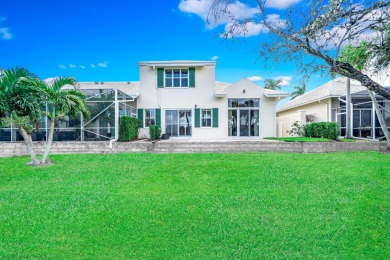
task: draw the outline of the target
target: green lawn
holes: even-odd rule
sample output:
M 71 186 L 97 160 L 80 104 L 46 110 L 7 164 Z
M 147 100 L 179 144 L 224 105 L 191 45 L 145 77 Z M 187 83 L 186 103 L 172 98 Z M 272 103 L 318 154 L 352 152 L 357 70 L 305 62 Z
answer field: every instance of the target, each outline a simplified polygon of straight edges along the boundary
M 329 142 L 333 141 L 333 140 L 325 138 L 320 138 L 302 137 L 268 137 L 264 139 L 281 141 L 288 142 Z
M 329 139 L 325 138 L 321 138 L 303 137 L 268 137 L 264 139 L 273 140 L 288 142 L 333 142 L 334 140 Z M 337 140 L 337 141 L 346 142 L 355 142 L 355 140 L 351 139 L 342 138 Z
M 52 155 L 55 165 L 35 168 L 26 165 L 28 157 L 0 158 L 0 259 L 20 259 L 24 258 L 45 259 L 221 259 L 307 258 L 316 259 L 390 259 L 389 246 L 390 192 L 390 155 L 373 152 L 309 154 L 277 153 L 203 154 L 122 154 L 100 155 Z

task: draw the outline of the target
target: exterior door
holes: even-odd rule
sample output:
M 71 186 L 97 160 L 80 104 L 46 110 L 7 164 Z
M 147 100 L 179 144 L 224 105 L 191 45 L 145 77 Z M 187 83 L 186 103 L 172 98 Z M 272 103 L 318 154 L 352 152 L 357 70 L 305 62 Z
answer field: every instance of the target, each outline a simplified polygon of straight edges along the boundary
M 259 110 L 238 109 L 236 110 L 228 110 L 228 136 L 259 136 Z
M 191 136 L 192 132 L 192 123 L 191 110 L 166 110 L 166 119 L 165 117 L 166 125 L 166 134 L 173 137 L 182 136 Z
M 240 136 L 249 136 L 249 127 L 250 121 L 249 114 L 249 110 L 239 110 L 239 118 L 240 132 L 239 130 Z

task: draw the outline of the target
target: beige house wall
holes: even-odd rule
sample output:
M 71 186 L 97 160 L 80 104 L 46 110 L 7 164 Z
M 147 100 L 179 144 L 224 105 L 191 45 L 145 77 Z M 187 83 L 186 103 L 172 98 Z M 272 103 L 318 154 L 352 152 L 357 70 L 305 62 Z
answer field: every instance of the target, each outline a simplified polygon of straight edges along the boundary
M 307 115 L 311 114 L 315 114 L 314 122 L 325 122 L 332 121 L 332 98 L 328 98 L 323 100 L 322 100 L 305 105 L 297 107 L 277 113 L 276 120 L 278 129 L 277 130 L 278 137 L 286 137 L 291 136 L 286 132 L 291 130 L 291 125 L 297 121 L 301 124 L 300 115 L 301 117 L 301 111 L 305 111 Z
M 155 69 L 151 66 L 146 66 L 140 65 L 140 95 L 137 99 L 137 108 L 148 109 L 161 108 L 161 125 L 162 133 L 165 133 L 165 111 L 171 109 L 182 109 L 191 110 L 192 122 L 192 137 L 174 137 L 178 138 L 209 139 L 247 138 L 249 137 L 228 137 L 228 98 L 260 98 L 260 136 L 251 138 L 259 138 L 274 136 L 276 135 L 275 104 L 277 98 L 267 98 L 263 95 L 264 89 L 246 79 L 244 79 L 228 87 L 225 91 L 227 95 L 223 97 L 215 97 L 215 65 L 209 64 L 203 66 L 195 67 L 195 88 L 157 88 L 157 75 Z M 218 128 L 194 128 L 194 118 L 195 106 L 201 109 L 218 108 Z M 141 128 L 139 135 L 142 138 L 149 138 L 149 128 Z M 163 68 L 171 68 L 167 66 Z

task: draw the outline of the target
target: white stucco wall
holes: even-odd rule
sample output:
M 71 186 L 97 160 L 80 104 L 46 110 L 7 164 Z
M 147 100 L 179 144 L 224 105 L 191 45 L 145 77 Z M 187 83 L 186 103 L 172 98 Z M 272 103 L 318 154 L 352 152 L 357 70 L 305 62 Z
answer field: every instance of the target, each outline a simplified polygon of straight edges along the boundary
M 199 67 L 195 67 L 195 88 L 157 88 L 157 77 L 155 69 L 150 66 L 140 65 L 140 95 L 137 100 L 137 108 L 147 109 L 161 108 L 161 124 L 162 132 L 165 133 L 165 110 L 174 109 L 184 109 L 192 111 L 192 136 L 178 137 L 176 138 L 213 139 L 246 138 L 248 137 L 228 137 L 228 98 L 260 98 L 260 136 L 251 138 L 259 138 L 275 136 L 275 106 L 276 98 L 266 98 L 263 94 L 263 89 L 257 85 L 246 79 L 244 79 L 228 87 L 225 91 L 228 94 L 224 97 L 215 97 L 215 65 L 211 64 L 207 64 Z M 218 108 L 218 128 L 194 128 L 195 109 L 195 105 L 201 109 L 205 109 Z M 142 128 L 139 135 L 141 138 L 145 137 L 149 137 L 148 128 Z M 170 67 L 165 65 L 165 68 L 178 68 L 178 66 Z M 242 92 L 245 88 L 245 93 Z
M 297 121 L 301 124 L 300 115 L 301 115 L 300 111 L 305 111 L 307 115 L 311 114 L 315 114 L 314 122 L 328 122 L 332 121 L 331 115 L 332 107 L 332 99 L 328 98 L 320 101 L 318 101 L 305 105 L 294 108 L 277 113 L 276 121 L 277 121 L 278 130 L 277 132 L 279 137 L 286 137 L 290 135 L 286 132 L 291 130 L 291 125 Z
M 260 87 L 247 79 L 243 79 L 239 81 L 228 87 L 225 91 L 227 93 L 226 102 L 226 107 L 223 111 L 224 114 L 222 115 L 224 119 L 223 123 L 226 127 L 226 137 L 227 135 L 227 124 L 228 114 L 227 103 L 227 99 L 242 98 L 256 98 L 260 99 L 260 108 L 259 115 L 260 121 L 259 138 L 270 137 L 275 137 L 276 135 L 275 105 L 277 100 L 276 98 L 268 98 L 264 96 L 264 89 Z M 242 92 L 245 88 L 245 93 Z

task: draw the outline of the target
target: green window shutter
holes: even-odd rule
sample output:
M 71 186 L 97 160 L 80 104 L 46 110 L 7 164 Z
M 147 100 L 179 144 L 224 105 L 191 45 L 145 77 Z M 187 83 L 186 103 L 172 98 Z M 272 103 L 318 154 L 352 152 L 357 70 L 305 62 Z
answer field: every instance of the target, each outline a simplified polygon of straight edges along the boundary
M 160 88 L 164 88 L 164 68 L 157 68 L 157 87 Z
M 155 108 L 156 118 L 156 125 L 161 127 L 161 109 L 157 108 L 156 110 Z
M 189 69 L 189 87 L 194 88 L 195 86 L 195 69 L 196 68 L 192 67 L 190 68 Z
M 212 124 L 213 128 L 217 128 L 218 126 L 218 108 L 213 108 L 212 111 L 212 118 L 213 122 Z
M 200 126 L 200 110 L 199 108 L 195 108 L 195 128 L 199 128 Z
M 144 123 L 144 119 L 143 121 L 144 116 L 144 112 L 143 112 L 144 110 L 140 108 L 138 108 L 138 119 L 140 120 L 139 125 L 140 128 L 142 128 Z

